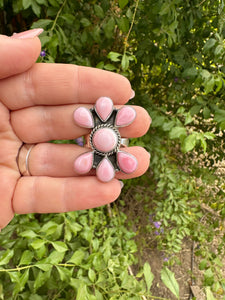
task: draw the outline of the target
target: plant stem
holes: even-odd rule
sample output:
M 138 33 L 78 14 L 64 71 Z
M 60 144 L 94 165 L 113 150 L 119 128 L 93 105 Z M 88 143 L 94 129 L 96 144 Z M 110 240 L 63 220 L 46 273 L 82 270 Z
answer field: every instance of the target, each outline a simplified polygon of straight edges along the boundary
M 126 38 L 125 36 L 125 41 L 124 52 L 125 54 L 128 46 L 128 40 L 132 29 L 134 24 L 136 14 L 139 2 L 139 0 L 136 0 L 135 8 L 134 13 L 133 15 L 131 24 L 128 32 Z
M 61 6 L 58 12 L 57 13 L 56 17 L 50 30 L 51 31 L 53 31 L 56 25 L 58 19 L 61 13 L 63 8 L 67 1 L 68 0 L 64 0 L 64 1 Z

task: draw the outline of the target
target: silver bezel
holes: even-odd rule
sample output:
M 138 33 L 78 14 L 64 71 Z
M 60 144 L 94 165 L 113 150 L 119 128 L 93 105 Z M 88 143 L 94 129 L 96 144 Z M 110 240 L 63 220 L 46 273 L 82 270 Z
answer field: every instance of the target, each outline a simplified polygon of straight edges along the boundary
M 119 151 L 120 146 L 121 142 L 121 137 L 119 132 L 113 125 L 107 124 L 102 124 L 93 128 L 93 129 L 90 135 L 89 140 L 90 144 L 92 148 L 95 152 L 96 153 L 102 156 L 109 156 Z M 118 138 L 118 141 L 116 146 L 112 151 L 108 152 L 101 152 L 95 148 L 95 147 L 92 141 L 94 133 L 101 128 L 109 128 L 113 130 L 116 134 Z

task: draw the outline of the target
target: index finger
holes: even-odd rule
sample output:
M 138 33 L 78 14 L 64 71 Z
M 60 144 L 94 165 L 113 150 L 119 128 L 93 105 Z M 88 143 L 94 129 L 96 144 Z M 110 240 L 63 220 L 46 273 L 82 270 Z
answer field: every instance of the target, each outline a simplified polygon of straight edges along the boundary
M 111 72 L 99 69 L 87 67 L 65 64 L 48 64 L 40 63 L 34 65 L 32 68 L 25 72 L 0 81 L 0 99 L 10 110 L 15 110 L 36 105 L 61 105 L 75 103 L 84 103 L 93 104 L 100 96 L 106 96 L 111 98 L 115 104 L 124 104 L 131 98 L 133 94 L 130 83 L 124 76 Z

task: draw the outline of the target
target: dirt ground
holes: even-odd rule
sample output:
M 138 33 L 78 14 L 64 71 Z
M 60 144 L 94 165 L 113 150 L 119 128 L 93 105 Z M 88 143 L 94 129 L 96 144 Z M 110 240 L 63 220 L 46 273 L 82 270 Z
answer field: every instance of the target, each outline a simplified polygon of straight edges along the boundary
M 135 239 L 139 250 L 137 254 L 139 262 L 139 265 L 131 267 L 133 272 L 135 275 L 141 266 L 147 261 L 149 262 L 152 271 L 155 277 L 154 276 L 153 284 L 151 288 L 151 292 L 154 297 L 158 297 L 170 300 L 175 300 L 176 298 L 164 284 L 161 280 L 160 271 L 162 269 L 165 258 L 165 254 L 157 249 L 156 242 L 153 235 L 148 232 L 144 232 L 144 228 L 149 224 L 149 215 L 144 208 L 144 201 L 133 199 L 136 191 L 131 188 L 126 194 L 124 198 L 125 202 L 124 211 L 128 217 L 128 223 L 131 223 L 132 228 L 137 234 Z M 187 239 L 183 241 L 182 250 L 177 256 L 179 263 L 175 263 L 172 267 L 168 268 L 175 273 L 175 277 L 178 282 L 180 291 L 180 300 L 191 300 L 189 299 L 205 300 L 205 295 L 200 287 L 202 275 L 198 268 L 199 263 L 197 259 L 194 255 L 194 247 L 196 247 L 191 240 Z M 140 187 L 139 193 L 145 193 L 144 188 Z M 132 221 L 137 219 L 137 215 L 138 217 L 137 223 Z

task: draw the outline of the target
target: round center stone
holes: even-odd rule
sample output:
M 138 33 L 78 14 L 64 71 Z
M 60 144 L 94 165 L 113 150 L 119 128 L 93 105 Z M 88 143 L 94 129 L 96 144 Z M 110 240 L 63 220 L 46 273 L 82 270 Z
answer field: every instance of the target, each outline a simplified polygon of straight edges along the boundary
M 118 137 L 114 130 L 110 128 L 100 128 L 93 134 L 92 141 L 93 144 L 96 149 L 97 150 L 101 152 L 110 152 L 114 150 L 117 146 L 118 142 Z

